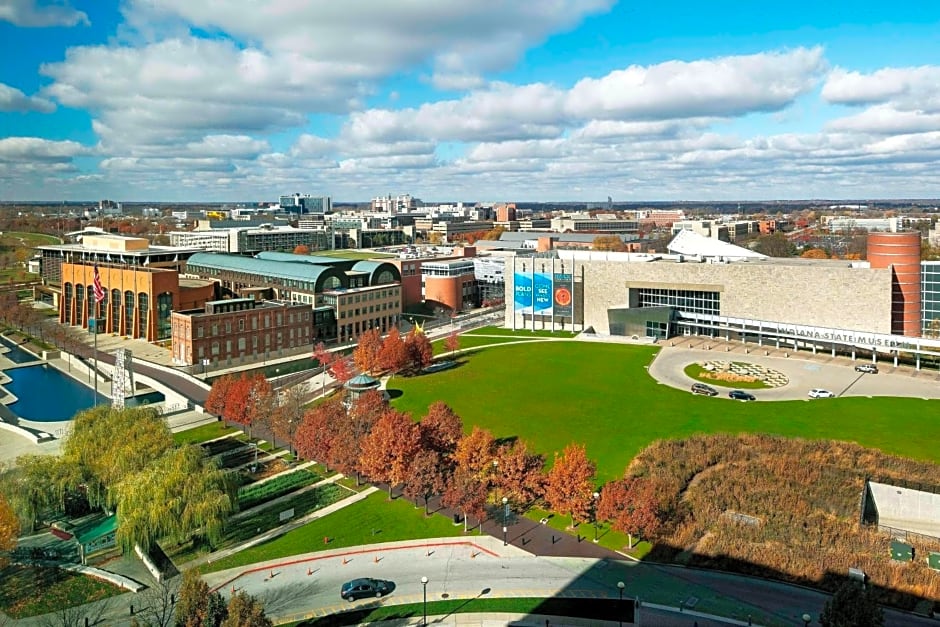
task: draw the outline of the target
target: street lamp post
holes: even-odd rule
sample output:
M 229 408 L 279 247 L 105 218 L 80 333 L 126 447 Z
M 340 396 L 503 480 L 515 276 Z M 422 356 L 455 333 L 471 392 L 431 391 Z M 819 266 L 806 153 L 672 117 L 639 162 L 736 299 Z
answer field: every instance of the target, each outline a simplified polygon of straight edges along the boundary
M 507 496 L 502 498 L 503 510 L 503 521 L 504 525 L 508 524 L 509 514 L 509 509 L 508 500 Z
M 623 609 L 623 596 L 625 585 L 623 581 L 618 581 L 616 585 L 619 591 L 618 617 L 620 627 L 622 627 L 623 623 L 622 619 Z
M 498 460 L 494 459 L 492 463 L 493 467 L 494 479 L 494 502 L 498 504 L 498 484 L 495 478 L 498 472 Z
M 426 576 L 422 576 L 421 581 L 423 588 L 423 619 L 422 626 L 426 627 L 427 623 L 427 612 L 426 608 L 427 598 L 427 585 L 429 580 Z
M 807 613 L 804 613 L 801 618 L 804 622 L 804 627 L 808 627 L 809 626 L 812 619 L 811 615 Z
M 598 501 L 600 494 L 596 490 L 593 494 L 593 510 L 594 534 L 594 538 L 593 542 L 596 543 L 599 541 L 598 536 L 598 528 L 597 511 Z
M 502 527 L 503 535 L 504 544 L 502 545 L 507 546 L 507 543 L 508 545 L 507 538 L 508 528 L 505 526 Z

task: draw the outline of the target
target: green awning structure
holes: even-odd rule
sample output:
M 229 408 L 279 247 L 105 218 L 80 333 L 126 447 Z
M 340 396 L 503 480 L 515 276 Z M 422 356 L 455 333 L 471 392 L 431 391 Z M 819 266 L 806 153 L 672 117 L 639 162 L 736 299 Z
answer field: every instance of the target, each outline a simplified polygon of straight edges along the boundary
M 930 552 L 928 559 L 928 567 L 934 570 L 940 571 L 940 552 Z
M 117 522 L 116 514 L 107 517 L 95 520 L 74 530 L 76 539 L 79 543 L 81 548 L 84 562 L 84 557 L 92 553 L 115 546 L 115 541 Z

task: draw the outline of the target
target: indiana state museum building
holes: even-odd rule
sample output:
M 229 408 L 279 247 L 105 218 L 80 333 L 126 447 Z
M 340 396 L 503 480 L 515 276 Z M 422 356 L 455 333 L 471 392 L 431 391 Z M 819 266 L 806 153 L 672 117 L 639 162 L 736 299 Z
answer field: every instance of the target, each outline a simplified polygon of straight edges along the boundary
M 670 243 L 666 254 L 640 254 L 561 250 L 513 258 L 511 268 L 506 267 L 507 328 L 582 331 L 636 339 L 702 335 L 782 348 L 847 355 L 855 359 L 902 361 L 918 368 L 940 368 L 940 262 L 920 261 L 921 237 L 918 232 L 876 233 L 869 234 L 867 261 L 768 258 L 753 251 L 682 230 Z

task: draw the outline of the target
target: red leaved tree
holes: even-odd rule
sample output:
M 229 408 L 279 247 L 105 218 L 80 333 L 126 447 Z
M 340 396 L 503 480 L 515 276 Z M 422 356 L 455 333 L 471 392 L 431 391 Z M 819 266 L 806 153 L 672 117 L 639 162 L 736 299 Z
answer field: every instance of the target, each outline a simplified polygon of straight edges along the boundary
M 364 332 L 359 336 L 357 346 L 353 352 L 353 360 L 357 368 L 366 373 L 372 373 L 377 371 L 379 367 L 379 355 L 382 349 L 382 340 L 378 329 L 373 328 Z
M 476 476 L 483 481 L 492 471 L 495 454 L 495 441 L 491 433 L 487 430 L 474 426 L 470 434 L 463 436 L 458 443 L 454 455 L 454 459 L 458 467 L 465 472 Z
M 627 478 L 610 482 L 602 488 L 597 511 L 597 519 L 611 522 L 612 527 L 616 530 L 630 535 L 629 541 L 632 549 L 632 535 L 637 535 L 649 539 L 653 539 L 663 526 L 664 514 L 661 510 L 655 481 L 640 477 L 627 477 Z
M 381 368 L 394 374 L 398 373 L 407 366 L 408 356 L 405 344 L 396 326 L 391 328 L 391 332 L 384 338 L 379 356 L 379 364 Z
M 249 438 L 252 426 L 259 425 L 273 430 L 274 417 L 277 410 L 277 396 L 267 378 L 263 374 L 259 373 L 248 378 L 249 383 L 248 406 L 248 420 Z
M 354 373 L 352 368 L 351 359 L 348 357 L 337 356 L 335 360 L 331 365 L 329 370 L 332 377 L 342 384 L 346 383 L 348 381 L 353 377 Z
M 560 514 L 571 516 L 572 527 L 578 522 L 587 521 L 592 506 L 594 486 L 595 465 L 587 456 L 583 445 L 574 443 L 568 445 L 559 456 L 556 452 L 554 464 L 546 480 L 545 498 L 552 509 Z
M 228 421 L 242 426 L 250 431 L 250 427 L 252 412 L 249 403 L 251 392 L 251 381 L 247 375 L 243 375 L 233 380 L 227 391 L 223 416 Z
M 467 520 L 469 515 L 473 515 L 481 524 L 486 515 L 485 505 L 488 492 L 487 485 L 474 473 L 469 473 L 459 469 L 452 474 L 442 497 L 442 504 L 446 507 L 459 511 L 463 514 L 464 522 L 464 532 L 467 533 Z
M 407 357 L 407 367 L 412 372 L 418 372 L 432 363 L 433 359 L 433 350 L 430 341 L 424 333 L 413 328 L 406 337 L 405 342 Z
M 333 448 L 337 435 L 345 428 L 346 412 L 341 400 L 337 397 L 325 401 L 306 413 L 300 425 L 294 434 L 293 443 L 295 449 L 300 457 L 307 460 L 315 460 L 329 467 L 333 456 Z
M 350 408 L 343 426 L 338 432 L 334 441 L 331 459 L 336 468 L 348 475 L 356 474 L 357 486 L 360 482 L 362 443 L 380 417 L 390 409 L 381 391 L 371 390 L 361 395 Z
M 235 381 L 235 377 L 231 375 L 225 375 L 216 379 L 213 383 L 206 400 L 205 409 L 210 413 L 218 416 L 224 418 L 225 409 L 227 398 L 231 384 Z
M 446 350 L 450 353 L 454 353 L 460 349 L 460 341 L 459 336 L 456 331 L 452 331 L 445 340 L 444 345 Z
M 423 448 L 440 452 L 445 457 L 450 457 L 455 453 L 458 443 L 463 436 L 463 426 L 461 418 L 444 402 L 436 401 L 429 406 L 427 415 L 420 422 Z
M 389 498 L 391 499 L 393 487 L 402 483 L 407 479 L 411 461 L 420 449 L 420 434 L 418 426 L 409 416 L 396 410 L 389 410 L 376 422 L 368 436 L 363 439 L 360 466 L 362 472 L 374 480 L 387 483 L 389 487 Z
M 300 244 L 294 247 L 293 253 L 299 255 L 310 255 L 310 247 L 304 244 Z
M 544 459 L 540 454 L 530 453 L 524 441 L 518 440 L 513 444 L 507 444 L 500 446 L 496 453 L 498 464 L 498 470 L 495 474 L 494 481 L 500 495 L 506 497 L 516 505 L 524 507 L 543 496 L 544 491 L 545 477 L 542 472 L 544 464 Z
M 441 452 L 425 449 L 420 449 L 411 462 L 408 473 L 404 483 L 404 494 L 417 502 L 417 498 L 423 498 L 425 507 L 425 514 L 429 515 L 428 504 L 430 497 L 443 492 L 447 485 L 448 473 L 446 467 L 442 462 Z

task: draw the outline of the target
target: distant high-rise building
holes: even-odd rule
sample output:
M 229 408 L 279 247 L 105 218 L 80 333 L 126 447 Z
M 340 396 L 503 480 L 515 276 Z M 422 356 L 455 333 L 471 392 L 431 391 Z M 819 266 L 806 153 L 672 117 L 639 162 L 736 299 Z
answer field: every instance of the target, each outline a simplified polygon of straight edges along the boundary
M 305 215 L 309 214 L 322 215 L 332 213 L 332 208 L 331 197 L 327 196 L 318 197 L 296 193 L 291 195 L 285 195 L 279 196 L 279 204 L 282 209 L 290 213 L 295 213 L 299 215 Z

